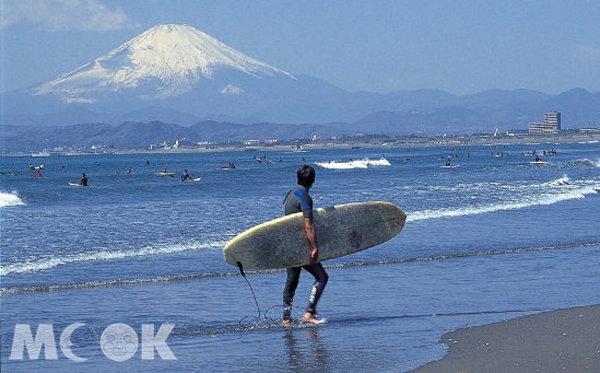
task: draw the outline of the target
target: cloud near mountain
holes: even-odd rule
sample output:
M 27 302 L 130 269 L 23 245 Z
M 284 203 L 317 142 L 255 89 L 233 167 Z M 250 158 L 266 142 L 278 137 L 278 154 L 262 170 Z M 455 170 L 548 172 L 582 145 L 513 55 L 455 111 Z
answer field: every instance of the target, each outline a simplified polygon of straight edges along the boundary
M 93 31 L 101 32 L 121 29 L 132 22 L 121 8 L 110 9 L 95 0 L 47 0 L 43 1 L 35 0 L 20 0 L 16 1 L 2 1 L 3 12 L 0 22 L 0 28 L 8 27 L 20 22 L 26 22 L 40 25 L 50 31 L 63 31 L 70 30 Z

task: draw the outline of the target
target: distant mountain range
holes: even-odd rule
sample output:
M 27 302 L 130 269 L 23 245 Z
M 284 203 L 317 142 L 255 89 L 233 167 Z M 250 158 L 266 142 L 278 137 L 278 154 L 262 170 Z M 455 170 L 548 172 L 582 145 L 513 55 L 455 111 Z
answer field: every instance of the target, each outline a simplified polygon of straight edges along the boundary
M 0 125 L 34 129 L 52 126 L 62 127 L 86 123 L 105 123 L 113 126 L 90 124 L 90 128 L 105 128 L 107 139 L 115 143 L 119 141 L 107 128 L 121 128 L 128 123 L 175 123 L 183 127 L 183 135 L 192 138 L 189 130 L 204 139 L 247 137 L 243 124 L 274 123 L 260 128 L 270 128 L 271 137 L 294 138 L 303 130 L 289 124 L 313 123 L 311 130 L 324 133 L 335 128 L 338 132 L 355 133 L 424 134 L 490 132 L 497 127 L 501 129 L 525 129 L 529 121 L 542 121 L 544 112 L 555 109 L 563 113 L 563 127 L 597 126 L 600 122 L 600 92 L 593 93 L 582 89 L 574 89 L 554 96 L 530 90 L 499 91 L 492 90 L 470 95 L 456 95 L 438 90 L 405 91 L 383 94 L 364 92 L 349 92 L 314 77 L 292 74 L 252 58 L 187 25 L 157 25 L 119 47 L 71 72 L 28 89 L 3 93 L 1 97 L 3 109 Z M 136 129 L 140 133 L 159 129 L 147 125 Z

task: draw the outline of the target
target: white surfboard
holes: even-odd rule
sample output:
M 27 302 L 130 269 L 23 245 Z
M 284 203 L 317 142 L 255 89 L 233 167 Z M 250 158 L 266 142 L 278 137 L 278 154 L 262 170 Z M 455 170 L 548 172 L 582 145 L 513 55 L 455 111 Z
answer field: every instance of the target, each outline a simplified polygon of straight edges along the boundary
M 440 168 L 448 169 L 453 168 L 458 168 L 461 166 L 459 165 L 453 165 L 449 166 L 443 165 L 445 166 L 440 166 Z
M 388 202 L 371 201 L 340 205 L 323 209 L 315 209 L 313 222 L 315 226 L 319 251 L 318 261 L 321 261 L 355 253 L 383 243 L 397 235 L 405 224 L 406 216 L 400 208 Z M 242 233 L 229 242 L 224 249 L 224 257 L 227 262 L 235 267 L 239 261 L 244 268 L 263 269 L 273 269 L 295 267 L 309 264 L 309 244 L 304 231 L 303 213 L 296 213 L 258 225 Z
M 165 172 L 167 173 L 163 172 L 158 172 L 160 173 L 155 173 L 155 175 L 160 176 L 165 176 L 174 177 L 175 175 L 175 173 Z
M 531 161 L 530 164 L 547 164 L 550 162 L 538 161 Z

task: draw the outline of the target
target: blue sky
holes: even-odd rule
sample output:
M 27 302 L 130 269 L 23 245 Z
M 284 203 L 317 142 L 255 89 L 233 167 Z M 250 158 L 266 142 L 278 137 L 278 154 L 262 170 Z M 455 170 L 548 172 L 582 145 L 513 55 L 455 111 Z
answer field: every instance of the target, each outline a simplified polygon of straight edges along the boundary
M 577 87 L 600 92 L 600 1 L 596 0 L 480 0 L 476 1 L 448 0 L 381 0 L 373 1 L 351 0 L 210 0 L 0 0 L 2 16 L 0 22 L 2 62 L 1 91 L 28 87 L 70 71 L 102 55 L 156 24 L 163 23 L 190 24 L 243 53 L 291 73 L 315 76 L 350 91 L 364 90 L 376 92 L 433 88 L 460 94 L 468 94 L 490 89 L 533 89 L 548 93 L 557 93 Z

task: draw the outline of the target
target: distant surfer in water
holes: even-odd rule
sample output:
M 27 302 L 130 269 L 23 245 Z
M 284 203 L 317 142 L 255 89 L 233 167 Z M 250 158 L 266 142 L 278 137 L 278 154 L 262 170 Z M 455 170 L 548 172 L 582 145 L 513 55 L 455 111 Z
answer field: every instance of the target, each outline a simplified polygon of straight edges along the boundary
M 191 181 L 192 179 L 190 175 L 189 174 L 187 169 L 184 169 L 184 171 L 182 175 L 181 176 L 181 181 Z
M 308 193 L 315 180 L 315 171 L 311 166 L 303 165 L 298 169 L 297 174 L 298 185 L 293 189 L 289 191 L 284 201 L 285 209 L 285 215 L 302 212 L 304 217 L 304 231 L 310 244 L 310 248 L 308 253 L 310 258 L 310 264 L 300 267 L 287 268 L 287 277 L 283 294 L 283 326 L 288 326 L 292 324 L 292 318 L 291 314 L 294 295 L 298 285 L 301 270 L 304 269 L 310 273 L 315 279 L 309 298 L 309 304 L 303 317 L 303 322 L 315 324 L 319 324 L 325 322 L 325 320 L 316 318 L 316 307 L 328 280 L 328 276 L 321 263 L 318 262 L 318 248 L 316 240 L 316 232 L 313 223 L 313 206 L 312 199 Z
M 446 167 L 450 167 L 451 165 L 451 161 L 449 156 L 446 162 Z
M 88 180 L 85 173 L 82 173 L 82 177 L 80 183 L 81 186 L 87 186 L 88 184 Z

